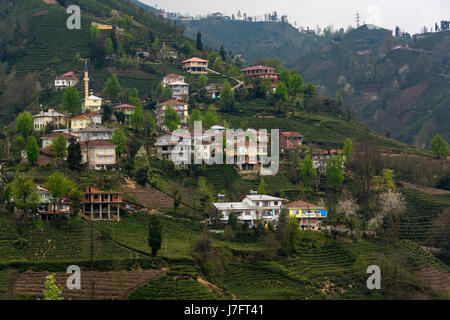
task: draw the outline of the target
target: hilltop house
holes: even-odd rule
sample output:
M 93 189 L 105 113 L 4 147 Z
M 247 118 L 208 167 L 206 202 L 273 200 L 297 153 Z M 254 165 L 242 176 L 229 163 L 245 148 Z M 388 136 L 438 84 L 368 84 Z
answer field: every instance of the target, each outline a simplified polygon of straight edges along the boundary
M 136 108 L 137 107 L 127 104 L 122 104 L 114 107 L 114 111 L 123 113 L 125 118 L 125 121 L 128 121 L 134 113 Z
M 83 198 L 83 215 L 90 217 L 91 220 L 101 220 L 116 221 L 120 221 L 120 208 L 122 201 L 122 193 L 120 192 L 109 191 L 107 192 L 96 189 L 91 187 L 87 187 L 84 193 Z
M 298 132 L 281 132 L 280 135 L 280 149 L 283 151 L 287 149 L 299 149 L 302 147 L 304 138 L 303 135 Z
M 187 125 L 189 117 L 188 110 L 188 104 L 182 100 L 174 99 L 157 104 L 155 112 L 155 117 L 157 128 L 166 131 L 169 129 L 164 125 L 164 114 L 165 110 L 167 110 L 169 105 L 173 107 L 173 108 L 177 113 L 180 119 L 180 126 L 182 127 Z
M 213 203 L 221 220 L 225 223 L 227 223 L 229 219 L 229 215 L 233 212 L 237 214 L 238 220 L 242 222 L 248 222 L 250 226 L 252 226 L 260 223 L 267 224 L 267 223 L 277 221 L 280 215 L 282 208 L 282 204 L 285 199 L 264 195 L 248 195 L 240 202 L 235 202 Z
M 184 61 L 183 60 L 182 65 L 183 71 L 192 74 L 207 74 L 208 72 L 208 61 L 195 57 L 192 58 Z
M 41 111 L 39 114 L 33 115 L 33 121 L 34 129 L 35 131 L 39 131 L 44 130 L 46 126 L 50 123 L 59 128 L 60 125 L 64 125 L 66 124 L 64 115 L 60 113 L 59 113 L 53 109 L 50 109 L 46 112 Z
M 241 69 L 241 71 L 246 79 L 254 80 L 259 78 L 264 80 L 268 78 L 271 82 L 273 87 L 277 87 L 276 86 L 278 82 L 279 74 L 275 72 L 275 68 L 261 65 L 257 65 L 257 66 L 248 67 L 248 68 Z
M 55 81 L 54 85 L 56 89 L 64 89 L 70 86 L 75 86 L 78 84 L 79 80 L 79 75 L 77 71 L 71 71 L 59 76 L 55 79 Z
M 116 145 L 108 141 L 102 140 L 89 140 L 87 141 L 82 141 L 81 143 L 82 163 L 88 163 L 90 168 L 97 170 L 105 169 L 109 166 L 116 164 Z
M 69 199 L 64 197 L 58 200 L 59 201 L 54 201 L 54 199 L 51 195 L 49 191 L 41 185 L 36 185 L 37 191 L 41 199 L 41 203 L 39 205 L 37 212 L 41 220 L 46 221 L 54 219 L 58 214 L 70 214 L 71 210 L 72 201 Z
M 54 139 L 58 138 L 62 133 L 64 137 L 67 141 L 72 138 L 76 139 L 76 136 L 73 135 L 68 133 L 62 132 L 53 132 L 41 137 L 42 143 L 42 148 L 46 148 L 51 146 Z
M 323 219 L 327 218 L 327 211 L 325 208 L 299 200 L 299 201 L 292 202 L 284 206 L 289 211 L 289 215 L 299 220 L 300 228 L 305 229 L 310 229 L 317 230 L 321 227 Z

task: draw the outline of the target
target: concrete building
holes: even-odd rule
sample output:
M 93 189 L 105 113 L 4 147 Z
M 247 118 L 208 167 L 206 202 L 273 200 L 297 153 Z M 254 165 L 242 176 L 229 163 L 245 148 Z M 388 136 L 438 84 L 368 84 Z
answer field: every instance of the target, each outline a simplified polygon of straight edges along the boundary
M 43 186 L 37 185 L 36 188 L 39 195 L 41 199 L 41 203 L 39 205 L 37 212 L 41 220 L 46 221 L 54 219 L 57 215 L 62 214 L 70 214 L 71 210 L 72 202 L 70 199 L 64 197 L 56 201 L 51 195 L 49 191 Z
M 327 218 L 327 211 L 325 208 L 299 200 L 285 205 L 285 207 L 289 212 L 290 216 L 298 219 L 301 229 L 308 229 L 319 230 L 322 225 L 323 219 Z
M 299 149 L 302 147 L 304 138 L 303 135 L 298 132 L 281 132 L 280 135 L 280 148 L 282 151 L 292 149 Z
M 116 221 L 120 221 L 120 207 L 122 203 L 122 193 L 120 192 L 109 191 L 107 192 L 96 189 L 91 187 L 87 187 L 84 193 L 83 198 L 83 215 L 90 217 L 91 220 L 101 220 Z
M 168 131 L 168 128 L 164 124 L 164 113 L 168 108 L 169 105 L 173 107 L 173 108 L 177 113 L 180 119 L 180 126 L 183 127 L 187 125 L 189 118 L 188 108 L 188 104 L 182 100 L 172 99 L 158 104 L 155 111 L 155 117 L 157 128 L 161 130 Z
M 62 133 L 64 137 L 67 141 L 72 138 L 76 139 L 77 137 L 73 135 L 68 133 L 56 132 L 53 132 L 41 137 L 42 143 L 42 148 L 46 148 L 51 146 L 54 139 L 58 138 Z
M 238 221 L 249 223 L 250 226 L 256 225 L 261 223 L 265 224 L 277 221 L 281 213 L 283 201 L 286 199 L 265 195 L 248 195 L 240 202 L 234 202 L 214 203 L 214 205 L 220 218 L 224 223 L 228 222 L 230 214 L 233 212 L 237 214 Z
M 109 166 L 116 164 L 116 145 L 108 141 L 102 140 L 91 140 L 89 141 L 82 141 L 81 143 L 82 163 L 88 163 L 91 169 L 100 170 L 105 169 Z
M 104 140 L 109 140 L 111 139 L 114 132 L 114 130 L 105 127 L 101 125 L 93 125 L 95 126 L 90 126 L 79 130 L 80 141 L 85 141 Z

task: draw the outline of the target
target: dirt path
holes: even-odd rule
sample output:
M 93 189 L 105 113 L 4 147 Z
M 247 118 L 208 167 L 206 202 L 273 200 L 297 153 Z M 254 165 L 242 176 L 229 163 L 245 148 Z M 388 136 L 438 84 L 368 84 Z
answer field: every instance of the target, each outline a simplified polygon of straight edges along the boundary
M 227 294 L 224 290 L 205 280 L 200 277 L 198 277 L 197 280 L 200 284 L 204 286 L 207 290 L 214 293 L 218 293 L 223 296 L 226 296 Z M 231 293 L 232 299 L 233 300 L 238 300 L 236 296 L 232 294 Z
M 66 284 L 69 275 L 64 272 L 54 272 L 57 285 L 63 288 L 63 296 L 65 299 L 80 300 L 124 300 L 132 290 L 142 285 L 146 284 L 151 280 L 164 275 L 168 269 L 163 268 L 158 270 L 153 270 L 126 272 L 127 271 L 113 272 L 81 271 L 81 290 L 68 290 Z M 17 294 L 43 296 L 45 277 L 51 273 L 47 272 L 40 272 L 26 271 L 19 276 L 15 284 L 15 290 Z

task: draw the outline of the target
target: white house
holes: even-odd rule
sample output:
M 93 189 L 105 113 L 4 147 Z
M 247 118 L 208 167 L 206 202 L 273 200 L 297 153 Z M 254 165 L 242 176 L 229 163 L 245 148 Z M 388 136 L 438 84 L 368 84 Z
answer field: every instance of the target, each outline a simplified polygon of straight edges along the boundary
M 277 221 L 281 212 L 284 199 L 266 195 L 247 195 L 241 202 L 213 203 L 220 216 L 220 218 L 224 223 L 228 222 L 229 216 L 232 212 L 236 212 L 239 221 L 248 222 L 251 227 L 256 224 Z
M 175 82 L 170 83 L 167 85 L 171 88 L 172 94 L 172 98 L 177 99 L 183 100 L 183 99 L 188 97 L 189 93 L 189 84 L 188 84 L 184 82 L 177 81 Z
M 70 86 L 74 86 L 78 84 L 79 80 L 79 74 L 75 71 L 70 71 L 56 78 L 55 81 L 54 85 L 56 89 L 64 89 Z

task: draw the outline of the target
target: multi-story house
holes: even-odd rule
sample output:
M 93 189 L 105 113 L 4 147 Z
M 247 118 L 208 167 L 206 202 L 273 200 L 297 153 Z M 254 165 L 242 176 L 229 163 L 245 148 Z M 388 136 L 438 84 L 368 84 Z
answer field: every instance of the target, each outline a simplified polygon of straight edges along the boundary
M 120 207 L 122 203 L 122 192 L 106 191 L 101 191 L 92 187 L 87 187 L 84 193 L 83 198 L 83 214 L 88 217 L 92 220 L 101 220 L 116 221 L 120 221 Z
M 155 146 L 157 150 L 157 156 L 165 160 L 172 160 L 172 154 L 176 154 L 180 156 L 180 159 L 183 159 L 181 166 L 190 162 L 192 151 L 192 139 L 191 135 L 187 134 L 182 134 L 174 132 L 170 132 L 157 138 Z
M 248 68 L 241 69 L 241 71 L 244 75 L 245 78 L 251 80 L 259 79 L 263 79 L 263 80 L 267 79 L 271 81 L 273 87 L 277 87 L 276 86 L 278 82 L 279 75 L 280 74 L 276 73 L 275 68 L 261 65 L 257 65 L 257 66 L 248 67 Z
M 280 148 L 282 151 L 292 149 L 299 149 L 302 147 L 304 138 L 303 135 L 298 132 L 280 132 Z
M 195 57 L 192 58 L 184 61 L 182 63 L 183 72 L 184 71 L 191 74 L 207 74 L 208 72 L 208 61 L 206 60 Z
M 41 199 L 41 203 L 39 205 L 37 212 L 41 220 L 45 221 L 54 219 L 58 214 L 69 214 L 71 211 L 71 207 L 72 203 L 71 200 L 65 197 L 55 200 L 51 195 L 49 191 L 45 188 L 43 186 L 37 185 L 37 192 Z
M 274 222 L 278 220 L 281 213 L 283 201 L 286 199 L 265 195 L 248 195 L 240 202 L 235 202 L 213 203 L 221 220 L 225 223 L 229 221 L 229 216 L 232 212 L 236 213 L 238 220 L 242 222 L 247 222 L 251 226 L 261 223 L 265 224 L 270 222 Z
M 71 130 L 78 131 L 78 130 L 86 128 L 91 125 L 91 119 L 88 117 L 84 115 L 81 115 L 73 117 L 70 120 L 70 126 Z
M 185 82 L 185 78 L 183 76 L 176 74 L 169 74 L 163 78 L 161 82 L 163 87 L 164 87 L 169 84 L 172 83 L 176 82 L 180 82 L 184 83 Z
M 187 100 L 189 96 L 189 84 L 188 84 L 184 82 L 180 82 L 176 81 L 178 82 L 173 82 L 168 84 L 172 92 L 172 98 L 175 99 L 183 100 Z
M 50 123 L 59 128 L 60 125 L 66 125 L 65 117 L 63 114 L 59 113 L 53 109 L 50 109 L 46 112 L 41 111 L 41 112 L 35 115 L 33 115 L 33 121 L 34 129 L 35 131 L 39 131 L 44 130 L 46 126 Z
M 269 139 L 268 135 L 264 135 L 256 130 L 250 129 L 246 132 L 237 132 L 231 137 L 226 136 L 226 151 L 227 163 L 233 158 L 233 162 L 239 170 L 246 170 L 255 171 L 260 169 L 264 163 L 263 162 L 264 157 L 267 157 L 268 153 L 268 145 Z M 252 136 L 254 140 L 247 139 Z
M 54 85 L 56 89 L 64 89 L 70 86 L 74 86 L 78 84 L 79 80 L 79 76 L 78 72 L 75 71 L 71 71 L 59 76 L 55 79 L 55 81 Z
M 80 136 L 80 141 L 84 141 L 103 140 L 110 140 L 112 137 L 114 130 L 105 127 L 101 125 L 97 125 L 88 127 L 82 129 L 78 132 Z
M 105 169 L 109 166 L 116 164 L 116 145 L 108 141 L 104 140 L 88 140 L 86 141 L 82 141 L 81 143 L 82 163 L 88 163 L 91 169 L 100 170 Z
M 325 208 L 312 204 L 300 200 L 298 201 L 292 202 L 284 206 L 289 212 L 290 216 L 299 220 L 300 228 L 304 229 L 308 229 L 319 230 L 322 224 L 323 219 L 327 218 L 327 211 Z
M 123 113 L 125 118 L 125 121 L 127 121 L 131 118 L 135 111 L 136 107 L 128 104 L 122 104 L 114 107 L 114 111 Z
M 180 126 L 183 127 L 187 125 L 189 117 L 188 110 L 188 104 L 182 100 L 173 99 L 158 104 L 155 111 L 156 124 L 158 128 L 167 132 L 168 128 L 164 124 L 164 113 L 168 108 L 169 105 L 173 107 L 173 108 L 177 113 L 180 118 Z

